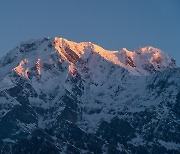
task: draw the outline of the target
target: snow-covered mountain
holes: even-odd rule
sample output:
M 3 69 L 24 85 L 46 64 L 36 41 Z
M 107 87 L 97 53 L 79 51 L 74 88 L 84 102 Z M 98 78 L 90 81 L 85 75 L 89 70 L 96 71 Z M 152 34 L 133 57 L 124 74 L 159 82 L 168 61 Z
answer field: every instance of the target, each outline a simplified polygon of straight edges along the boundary
M 45 38 L 21 43 L 4 57 L 0 59 L 0 148 L 2 153 L 108 153 L 180 153 L 180 68 L 177 67 L 174 60 L 167 54 L 156 48 L 150 47 L 144 47 L 131 51 L 124 48 L 118 51 L 108 51 L 99 46 L 89 42 L 76 43 L 62 38 Z

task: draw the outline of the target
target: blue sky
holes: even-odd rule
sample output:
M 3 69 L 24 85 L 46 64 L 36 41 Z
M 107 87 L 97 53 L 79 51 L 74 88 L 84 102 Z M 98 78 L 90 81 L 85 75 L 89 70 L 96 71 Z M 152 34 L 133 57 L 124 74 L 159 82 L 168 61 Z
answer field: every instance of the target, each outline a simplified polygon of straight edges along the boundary
M 150 45 L 161 49 L 166 52 L 170 53 L 171 56 L 176 59 L 178 65 L 180 65 L 180 0 L 150 0 L 152 1 L 144 0 L 50 0 L 0 0 L 0 58 L 11 49 L 15 47 L 19 42 L 28 40 L 34 38 L 39 38 L 47 36 L 53 37 L 54 36 L 63 37 L 75 41 L 89 41 L 99 45 L 107 49 L 117 50 L 125 47 L 128 49 L 134 49 L 140 46 L 145 46 Z

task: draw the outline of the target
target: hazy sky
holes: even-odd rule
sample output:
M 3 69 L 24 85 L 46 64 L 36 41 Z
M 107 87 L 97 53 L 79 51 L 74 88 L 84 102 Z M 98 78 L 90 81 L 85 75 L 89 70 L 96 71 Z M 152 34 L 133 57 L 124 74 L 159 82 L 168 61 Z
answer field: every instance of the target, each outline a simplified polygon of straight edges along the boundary
M 47 36 L 53 37 L 54 36 L 63 37 L 75 41 L 89 41 L 99 45 L 107 49 L 112 49 L 117 50 L 125 47 L 128 49 L 138 48 L 140 46 L 145 46 L 150 45 L 161 49 L 166 52 L 170 53 L 171 56 L 176 59 L 179 66 L 180 64 L 180 0 L 0 0 L 0 58 L 11 49 L 15 47 L 19 42 L 28 40 L 34 38 L 39 38 Z

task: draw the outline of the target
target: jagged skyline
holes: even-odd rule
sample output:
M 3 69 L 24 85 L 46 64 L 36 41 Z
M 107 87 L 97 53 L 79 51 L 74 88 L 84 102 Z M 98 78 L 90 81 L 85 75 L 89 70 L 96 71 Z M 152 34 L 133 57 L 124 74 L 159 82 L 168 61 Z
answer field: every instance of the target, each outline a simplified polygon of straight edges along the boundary
M 89 42 L 76 43 L 63 38 L 43 38 L 22 43 L 0 60 L 0 148 L 1 153 L 53 153 L 84 153 L 135 153 L 139 154 L 144 153 L 179 153 L 180 149 L 180 134 L 179 130 L 180 124 L 179 120 L 180 102 L 180 68 L 175 66 L 174 61 L 171 57 L 156 48 L 150 47 L 145 47 L 141 48 L 137 51 L 129 51 L 125 48 L 120 51 L 109 51 Z
M 110 1 L 93 1 L 85 2 L 81 0 L 77 1 L 60 1 L 56 0 L 52 2 L 39 0 L 25 1 L 21 0 L 15 1 L 6 0 L 8 1 L 0 1 L 0 16 L 1 20 L 0 37 L 0 58 L 4 55 L 21 41 L 25 41 L 34 38 L 40 38 L 46 36 L 54 37 L 55 36 L 65 38 L 79 42 L 86 41 L 90 41 L 107 49 L 118 50 L 124 47 L 130 50 L 137 48 L 140 46 L 154 46 L 170 54 L 177 61 L 178 67 L 180 64 L 179 52 L 180 32 L 179 28 L 180 26 L 180 20 L 178 14 L 180 14 L 179 4 L 178 0 L 171 1 L 163 0 L 146 2 L 142 0 L 138 1 L 121 1 L 117 0 L 112 2 Z

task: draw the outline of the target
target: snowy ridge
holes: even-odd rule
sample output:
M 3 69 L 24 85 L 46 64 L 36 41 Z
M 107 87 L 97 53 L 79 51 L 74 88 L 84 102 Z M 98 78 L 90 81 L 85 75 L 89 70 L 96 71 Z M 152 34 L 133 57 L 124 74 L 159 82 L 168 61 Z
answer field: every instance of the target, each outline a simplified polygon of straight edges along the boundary
M 144 47 L 134 51 L 130 51 L 125 48 L 119 51 L 110 51 L 106 50 L 101 47 L 96 45 L 89 42 L 84 42 L 78 43 L 61 38 L 56 38 L 54 39 L 45 38 L 43 39 L 33 40 L 19 44 L 17 47 L 0 60 L 0 64 L 1 68 L 7 67 L 3 70 L 9 71 L 13 69 L 23 76 L 26 75 L 26 78 L 29 67 L 33 67 L 35 63 L 41 62 L 45 62 L 50 61 L 50 56 L 57 50 L 61 57 L 62 58 L 58 60 L 66 60 L 71 63 L 74 63 L 80 58 L 85 61 L 89 59 L 92 53 L 99 55 L 103 58 L 127 70 L 134 75 L 148 75 L 152 73 L 157 71 L 161 71 L 167 68 L 175 68 L 176 66 L 175 61 L 167 54 L 156 48 L 150 47 Z M 53 50 L 45 47 L 53 45 L 55 49 Z M 27 61 L 29 57 L 31 57 L 31 61 Z M 22 68 L 21 69 L 22 65 L 27 68 Z M 21 62 L 17 65 L 17 64 L 21 59 Z M 28 51 L 33 50 L 33 53 Z M 25 60 L 26 61 L 26 67 L 25 65 Z M 39 69 L 41 68 L 36 68 Z M 1 75 L 2 76 L 3 72 Z
M 53 45 L 65 59 L 70 58 L 70 57 L 66 55 L 69 49 L 72 53 L 73 52 L 78 56 L 74 59 L 82 57 L 81 58 L 86 61 L 89 57 L 91 52 L 97 53 L 98 54 L 105 59 L 124 68 L 134 75 L 148 75 L 156 71 L 161 71 L 167 68 L 175 68 L 176 66 L 175 61 L 167 54 L 156 48 L 154 48 L 150 46 L 139 48 L 140 49 L 134 51 L 130 51 L 125 48 L 119 51 L 110 51 L 106 50 L 101 47 L 96 45 L 89 42 L 76 43 L 62 38 L 55 38 Z
M 180 152 L 180 133 L 179 129 L 180 125 L 179 113 L 180 107 L 180 70 L 176 65 L 174 60 L 167 54 L 156 48 L 150 47 L 145 47 L 130 51 L 124 48 L 118 51 L 112 51 L 106 50 L 101 47 L 90 42 L 84 42 L 78 43 L 61 38 L 45 38 L 21 43 L 4 57 L 0 59 L 0 147 L 0 151 L 8 153 L 12 153 L 15 151 L 27 153 L 32 153 L 37 150 L 42 153 L 52 152 L 57 153 L 145 153 L 176 153 Z

